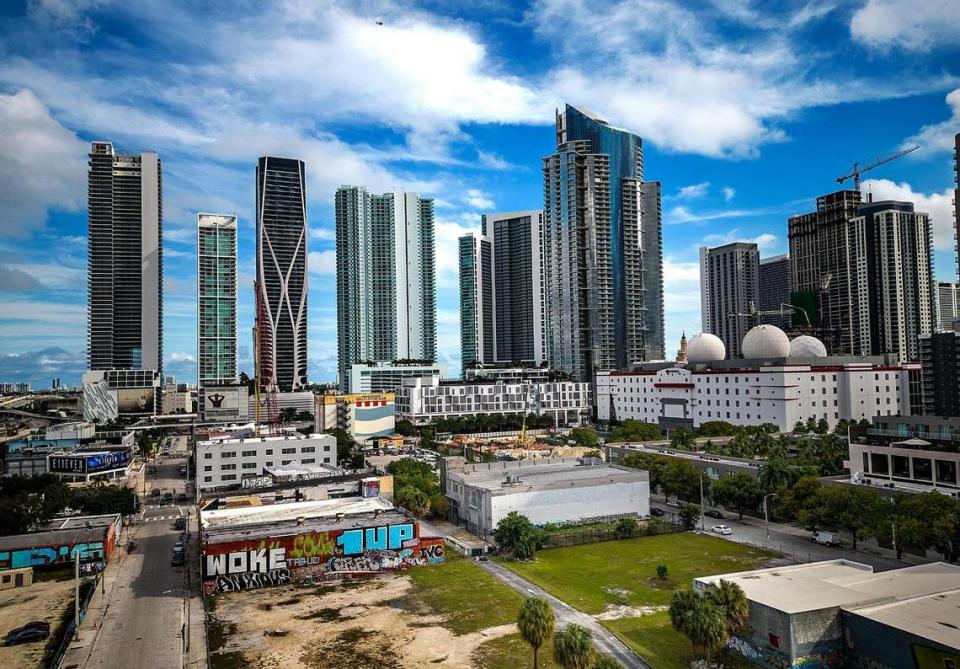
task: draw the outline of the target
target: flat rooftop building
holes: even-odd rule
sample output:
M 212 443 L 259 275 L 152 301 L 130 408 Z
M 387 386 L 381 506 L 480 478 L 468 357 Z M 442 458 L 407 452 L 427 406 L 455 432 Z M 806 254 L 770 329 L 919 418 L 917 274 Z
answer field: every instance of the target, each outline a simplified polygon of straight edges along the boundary
M 647 471 L 605 464 L 593 459 L 555 458 L 468 464 L 461 457 L 443 458 L 441 471 L 445 494 L 451 502 L 451 519 L 479 536 L 489 538 L 502 518 L 512 511 L 520 512 L 537 525 L 570 523 L 590 520 L 649 515 L 649 479 Z
M 915 666 L 894 658 L 911 657 L 918 647 L 932 658 L 940 658 L 944 652 L 960 651 L 960 630 L 955 625 L 957 608 L 942 605 L 945 600 L 956 600 L 960 585 L 960 566 L 939 562 L 874 573 L 871 566 L 841 559 L 815 563 L 764 569 L 694 579 L 694 588 L 699 591 L 723 581 L 736 583 L 743 589 L 750 604 L 748 628 L 730 644 L 748 658 L 764 666 L 793 666 L 798 658 L 832 657 L 838 666 Z

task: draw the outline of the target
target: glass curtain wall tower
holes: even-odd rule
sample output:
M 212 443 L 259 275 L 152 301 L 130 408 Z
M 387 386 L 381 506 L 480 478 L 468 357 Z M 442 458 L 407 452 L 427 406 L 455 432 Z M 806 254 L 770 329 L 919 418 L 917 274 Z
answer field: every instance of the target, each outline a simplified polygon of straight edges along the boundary
M 567 372 L 576 378 L 591 379 L 597 369 L 623 369 L 634 362 L 663 358 L 662 255 L 659 183 L 643 181 L 642 139 L 637 135 L 614 127 L 591 113 L 568 105 L 556 118 L 557 152 L 544 159 L 544 262 L 545 266 L 547 355 L 551 367 Z
M 88 367 L 92 370 L 135 369 L 155 370 L 162 375 L 163 301 L 162 178 L 161 162 L 156 152 L 144 152 L 140 155 L 116 154 L 112 143 L 98 141 L 91 144 L 88 177 Z
M 715 248 L 700 247 L 700 260 L 702 325 L 704 331 L 715 335 L 722 340 L 726 348 L 728 359 L 742 358 L 741 342 L 752 324 L 748 315 L 759 299 L 759 254 L 757 245 L 753 243 L 735 242 Z
M 271 367 L 279 392 L 299 391 L 307 382 L 307 221 L 304 164 L 302 160 L 272 157 L 260 157 L 257 170 L 256 219 L 257 235 L 256 258 L 258 282 L 268 322 L 262 336 L 271 336 L 273 359 L 261 363 Z
M 198 217 L 198 234 L 197 243 L 198 265 L 197 283 L 198 329 L 198 386 L 231 384 L 236 381 L 237 354 L 237 220 L 235 215 L 212 214 L 200 213 Z
M 401 190 L 381 195 L 370 194 L 365 187 L 344 185 L 338 189 L 335 198 L 337 265 L 338 358 L 341 389 L 348 390 L 351 365 L 365 361 L 384 362 L 399 360 L 435 361 L 436 355 L 436 298 L 434 216 L 433 200 Z

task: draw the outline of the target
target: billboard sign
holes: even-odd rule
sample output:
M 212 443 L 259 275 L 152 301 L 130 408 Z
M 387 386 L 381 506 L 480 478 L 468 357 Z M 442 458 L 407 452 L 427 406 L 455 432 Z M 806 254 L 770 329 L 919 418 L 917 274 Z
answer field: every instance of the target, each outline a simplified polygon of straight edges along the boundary
M 248 394 L 246 385 L 223 385 L 219 386 L 206 386 L 201 389 L 201 413 L 204 418 L 245 418 L 247 414 Z
M 106 451 L 91 453 L 74 453 L 67 455 L 50 456 L 48 460 L 48 471 L 52 473 L 81 474 L 94 474 L 126 468 L 130 464 L 131 456 L 129 449 Z

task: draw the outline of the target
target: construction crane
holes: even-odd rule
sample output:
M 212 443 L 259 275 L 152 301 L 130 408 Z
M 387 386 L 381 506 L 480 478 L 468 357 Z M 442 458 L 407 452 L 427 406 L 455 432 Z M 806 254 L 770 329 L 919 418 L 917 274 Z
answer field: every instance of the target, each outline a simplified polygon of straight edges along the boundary
M 836 179 L 838 184 L 842 184 L 848 179 L 852 177 L 854 180 L 854 189 L 859 193 L 861 189 L 861 180 L 860 175 L 879 166 L 900 158 L 918 149 L 920 147 L 916 145 L 882 158 L 878 158 L 868 165 L 862 168 L 859 167 L 859 163 L 854 162 L 851 173 Z
M 256 373 L 255 396 L 255 426 L 258 436 L 261 436 L 261 396 L 265 397 L 263 405 L 266 410 L 267 435 L 274 436 L 279 432 L 279 414 L 277 406 L 277 386 L 273 374 L 273 352 L 272 331 L 268 324 L 269 319 L 260 284 L 256 281 L 254 285 L 256 302 L 255 347 L 255 367 Z
M 530 384 L 526 399 L 526 403 L 521 430 L 518 438 L 517 447 L 523 449 L 527 448 L 528 442 L 528 438 L 526 432 L 526 423 L 528 414 L 533 413 L 538 416 L 540 415 L 539 388 L 538 384 Z

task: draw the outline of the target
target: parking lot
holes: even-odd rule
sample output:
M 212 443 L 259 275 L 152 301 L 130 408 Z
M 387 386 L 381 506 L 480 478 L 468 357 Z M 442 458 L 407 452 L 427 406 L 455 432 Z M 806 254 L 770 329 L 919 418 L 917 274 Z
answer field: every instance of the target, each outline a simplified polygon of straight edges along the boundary
M 55 635 L 62 616 L 73 609 L 74 581 L 70 579 L 61 581 L 47 581 L 35 582 L 30 586 L 0 591 L 0 635 L 5 636 L 10 631 L 32 621 L 44 621 L 50 624 L 51 636 Z M 42 665 L 42 660 L 48 641 L 44 640 L 10 647 L 0 647 L 0 665 L 6 669 L 34 669 Z

